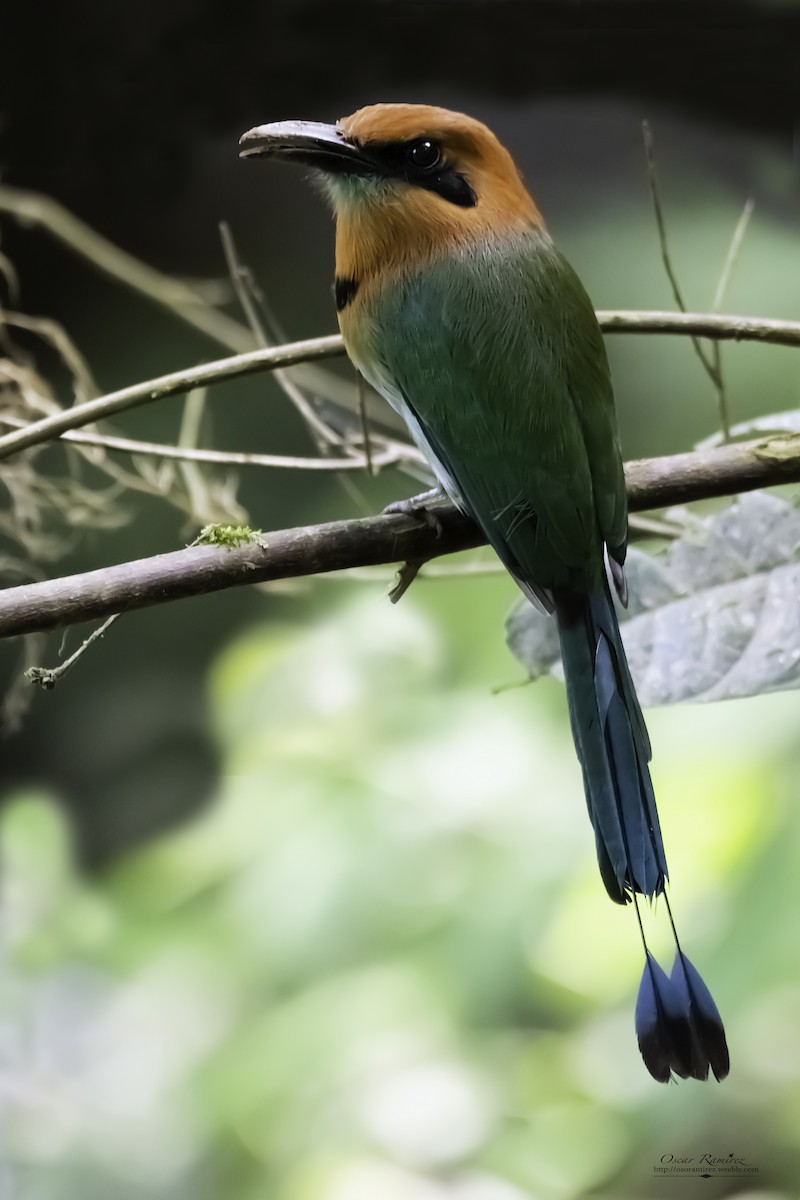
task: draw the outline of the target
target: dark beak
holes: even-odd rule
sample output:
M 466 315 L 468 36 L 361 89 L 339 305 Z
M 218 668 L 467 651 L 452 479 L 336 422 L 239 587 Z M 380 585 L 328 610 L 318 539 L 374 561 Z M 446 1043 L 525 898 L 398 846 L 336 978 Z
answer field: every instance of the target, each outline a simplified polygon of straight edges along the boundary
M 327 172 L 362 174 L 370 169 L 369 159 L 356 144 L 348 140 L 337 126 L 314 122 L 296 121 L 283 121 L 262 125 L 249 130 L 240 139 L 240 157 L 266 156 L 311 166 Z

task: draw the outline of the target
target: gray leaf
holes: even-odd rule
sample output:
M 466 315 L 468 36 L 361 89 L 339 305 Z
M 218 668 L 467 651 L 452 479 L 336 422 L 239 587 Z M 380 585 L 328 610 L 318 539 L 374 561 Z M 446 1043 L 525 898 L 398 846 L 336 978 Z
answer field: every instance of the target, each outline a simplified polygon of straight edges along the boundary
M 764 492 L 744 495 L 720 513 L 699 520 L 684 512 L 672 512 L 669 519 L 682 521 L 687 532 L 656 558 L 632 549 L 626 566 L 630 599 L 628 611 L 618 610 L 625 646 L 639 697 L 644 706 L 734 698 L 800 686 L 800 508 Z M 561 673 L 555 623 L 523 600 L 506 622 L 508 646 L 534 678 L 548 672 Z

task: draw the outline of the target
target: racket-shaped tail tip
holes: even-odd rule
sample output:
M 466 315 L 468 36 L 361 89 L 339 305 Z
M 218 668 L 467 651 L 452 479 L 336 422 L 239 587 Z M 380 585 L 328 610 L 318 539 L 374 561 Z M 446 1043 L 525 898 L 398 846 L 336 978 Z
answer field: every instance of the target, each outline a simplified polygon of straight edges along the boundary
M 663 970 L 648 951 L 638 995 L 635 1013 L 635 1026 L 641 1055 L 650 1074 L 659 1082 L 668 1083 L 673 1074 L 685 1079 L 692 1073 L 693 1051 L 692 1032 L 686 1013 L 682 995 L 671 978 Z
M 672 1075 L 706 1081 L 711 1070 L 718 1081 L 724 1079 L 729 1070 L 729 1058 L 724 1029 L 719 1013 L 708 989 L 697 971 L 683 953 L 679 951 L 669 977 L 648 951 L 636 1004 L 635 1025 L 640 1051 L 648 1072 L 659 1082 L 668 1082 Z
M 693 1055 L 691 1076 L 705 1081 L 711 1069 L 717 1081 L 721 1081 L 729 1074 L 730 1060 L 724 1027 L 720 1014 L 708 988 L 699 973 L 684 953 L 678 949 L 670 978 L 678 993 L 692 1031 Z

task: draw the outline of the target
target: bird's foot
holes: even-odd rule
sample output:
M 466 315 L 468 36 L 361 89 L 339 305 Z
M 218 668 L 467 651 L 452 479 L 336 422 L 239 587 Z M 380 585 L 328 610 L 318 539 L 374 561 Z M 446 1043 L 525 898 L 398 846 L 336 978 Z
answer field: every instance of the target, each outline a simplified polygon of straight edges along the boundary
M 431 503 L 444 498 L 444 494 L 441 488 L 435 487 L 412 497 L 393 502 L 383 509 L 384 515 L 403 515 L 422 521 L 432 529 L 438 538 L 442 535 L 443 529 L 442 523 L 430 507 Z

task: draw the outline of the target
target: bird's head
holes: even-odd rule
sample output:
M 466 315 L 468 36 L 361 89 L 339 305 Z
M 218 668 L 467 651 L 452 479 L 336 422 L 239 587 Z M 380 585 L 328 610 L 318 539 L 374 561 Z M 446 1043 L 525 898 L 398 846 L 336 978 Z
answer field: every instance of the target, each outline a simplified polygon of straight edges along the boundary
M 256 127 L 243 135 L 240 145 L 242 157 L 263 156 L 309 165 L 319 173 L 337 217 L 337 270 L 342 269 L 341 257 L 358 259 L 359 275 L 370 258 L 380 259 L 384 267 L 428 257 L 467 240 L 542 226 L 541 219 L 510 154 L 484 124 L 463 114 L 428 105 L 382 104 L 365 107 L 331 125 L 297 121 L 277 122 Z

